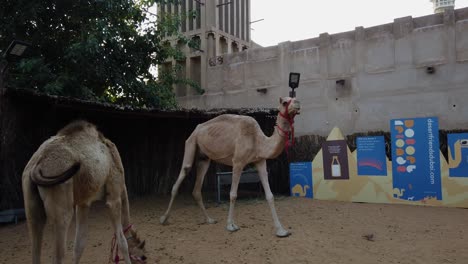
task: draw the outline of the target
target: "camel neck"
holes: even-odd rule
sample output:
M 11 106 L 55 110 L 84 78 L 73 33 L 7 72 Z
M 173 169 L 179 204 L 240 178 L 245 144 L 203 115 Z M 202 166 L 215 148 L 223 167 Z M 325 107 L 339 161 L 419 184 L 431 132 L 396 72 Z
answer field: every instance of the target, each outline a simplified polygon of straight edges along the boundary
M 292 129 L 290 122 L 279 114 L 276 119 L 276 124 L 272 136 L 266 138 L 266 144 L 263 144 L 264 148 L 261 152 L 261 156 L 267 158 L 272 159 L 270 158 L 275 158 L 280 155 L 284 148 L 289 135 L 291 133 Z

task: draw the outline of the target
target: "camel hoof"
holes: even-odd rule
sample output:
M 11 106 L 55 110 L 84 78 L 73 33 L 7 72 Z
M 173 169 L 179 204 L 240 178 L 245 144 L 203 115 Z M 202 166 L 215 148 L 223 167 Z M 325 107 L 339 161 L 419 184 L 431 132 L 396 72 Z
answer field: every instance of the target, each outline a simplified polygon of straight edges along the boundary
M 237 225 L 233 224 L 228 224 L 226 228 L 228 231 L 233 232 L 238 231 L 240 229 Z
M 209 217 L 206 221 L 207 224 L 215 224 L 218 222 L 214 219 L 210 218 Z
M 285 229 L 280 229 L 276 232 L 276 236 L 279 237 L 287 237 L 292 234 L 287 230 Z
M 160 224 L 166 224 L 167 222 L 167 217 L 168 216 L 164 215 L 160 217 Z

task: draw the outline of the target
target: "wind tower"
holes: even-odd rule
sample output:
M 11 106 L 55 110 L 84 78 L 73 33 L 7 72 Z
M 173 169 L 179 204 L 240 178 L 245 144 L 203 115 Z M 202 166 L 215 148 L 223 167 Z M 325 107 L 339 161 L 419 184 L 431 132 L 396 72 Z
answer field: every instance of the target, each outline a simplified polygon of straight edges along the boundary
M 454 9 L 455 5 L 455 0 L 431 0 L 429 1 L 433 3 L 433 7 L 434 13 L 442 13 L 447 9 Z

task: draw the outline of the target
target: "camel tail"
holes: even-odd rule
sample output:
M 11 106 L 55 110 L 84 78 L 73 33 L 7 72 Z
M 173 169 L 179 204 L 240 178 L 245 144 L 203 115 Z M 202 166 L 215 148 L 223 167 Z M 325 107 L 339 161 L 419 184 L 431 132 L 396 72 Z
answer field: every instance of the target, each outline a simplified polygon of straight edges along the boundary
M 79 170 L 81 166 L 82 165 L 78 161 L 74 164 L 68 169 L 62 173 L 58 175 L 54 176 L 43 175 L 43 174 L 39 166 L 36 166 L 30 175 L 30 178 L 33 183 L 39 186 L 48 187 L 49 187 L 60 184 L 66 181 L 76 174 Z

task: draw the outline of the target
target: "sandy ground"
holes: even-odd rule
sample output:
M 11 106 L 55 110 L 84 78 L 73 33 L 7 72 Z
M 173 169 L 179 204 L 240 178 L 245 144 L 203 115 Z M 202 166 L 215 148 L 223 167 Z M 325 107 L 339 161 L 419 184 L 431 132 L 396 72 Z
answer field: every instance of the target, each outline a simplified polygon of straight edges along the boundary
M 147 264 L 160 263 L 323 263 L 328 264 L 337 263 L 412 263 L 468 263 L 468 210 L 462 209 L 396 205 L 365 204 L 322 201 L 288 197 L 276 197 L 276 206 L 283 225 L 291 231 L 292 235 L 286 238 L 278 238 L 274 236 L 274 230 L 269 208 L 263 199 L 240 200 L 236 207 L 236 222 L 242 229 L 232 234 L 225 230 L 228 207 L 227 203 L 218 204 L 207 201 L 208 213 L 219 222 L 214 225 L 202 224 L 202 213 L 190 197 L 178 197 L 169 224 L 164 226 L 158 224 L 159 217 L 167 206 L 168 198 L 150 197 L 131 201 L 131 209 L 132 219 L 141 236 L 145 237 L 149 260 Z M 89 239 L 81 263 L 107 263 L 112 233 L 105 209 L 102 204 L 95 204 L 90 219 L 90 230 Z M 18 224 L 0 226 L 0 263 L 30 263 L 31 256 L 29 240 L 25 221 Z M 46 229 L 43 257 L 44 263 L 51 263 L 51 226 Z M 70 264 L 73 247 L 74 224 L 71 224 L 67 256 Z M 373 241 L 365 240 L 364 235 L 373 235 Z

